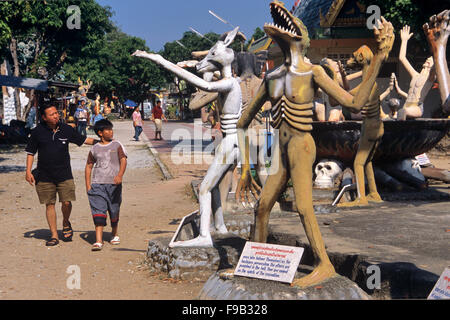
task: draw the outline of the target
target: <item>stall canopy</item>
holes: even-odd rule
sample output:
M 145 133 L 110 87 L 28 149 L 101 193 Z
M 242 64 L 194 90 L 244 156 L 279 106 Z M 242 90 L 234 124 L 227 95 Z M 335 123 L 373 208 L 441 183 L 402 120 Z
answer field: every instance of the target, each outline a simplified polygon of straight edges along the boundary
M 126 100 L 124 103 L 125 106 L 129 107 L 133 107 L 133 108 L 137 106 L 137 105 L 134 101 L 130 100 Z
M 0 86 L 16 87 L 17 88 L 32 89 L 40 91 L 48 91 L 48 87 L 57 87 L 71 89 L 78 89 L 79 85 L 75 84 L 55 81 L 49 81 L 38 79 L 17 77 L 0 75 Z

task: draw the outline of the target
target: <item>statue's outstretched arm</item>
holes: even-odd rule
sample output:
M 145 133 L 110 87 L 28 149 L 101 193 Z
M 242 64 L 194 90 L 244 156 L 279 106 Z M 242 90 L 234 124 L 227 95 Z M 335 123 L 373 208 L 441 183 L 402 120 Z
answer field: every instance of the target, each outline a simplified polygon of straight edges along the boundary
M 183 79 L 187 81 L 196 87 L 202 90 L 210 92 L 226 92 L 232 90 L 232 82 L 226 80 L 222 80 L 211 82 L 206 81 L 165 59 L 161 56 L 157 54 L 149 53 L 144 51 L 138 50 L 131 55 L 135 56 L 145 58 L 150 60 L 154 62 Z
M 380 95 L 379 99 L 382 101 L 391 93 L 394 88 L 395 78 L 396 80 L 395 73 L 392 73 L 389 85 L 387 89 Z
M 446 48 L 450 31 L 450 10 L 445 10 L 437 15 L 433 15 L 423 27 L 426 36 L 431 48 L 433 54 L 436 72 L 437 80 L 439 84 L 439 88 L 442 101 L 444 108 L 448 111 L 450 111 L 450 75 L 446 58 Z
M 352 74 L 346 76 L 348 81 L 351 81 L 360 77 L 362 77 L 362 71 L 357 71 L 359 72 L 356 72 Z
M 405 98 L 406 99 L 408 98 L 408 94 L 405 92 L 399 87 L 397 79 L 395 79 L 395 88 L 398 94 Z
M 392 24 L 381 17 L 381 21 L 378 21 L 379 28 L 374 27 L 375 38 L 378 44 L 378 48 L 373 58 L 366 75 L 364 76 L 358 91 L 355 96 L 353 96 L 328 77 L 323 68 L 319 66 L 314 66 L 313 69 L 314 80 L 329 96 L 334 98 L 341 106 L 348 108 L 351 112 L 356 113 L 360 111 L 361 109 L 367 102 L 374 85 L 379 72 L 383 63 L 388 57 L 393 45 L 395 39 Z
M 410 38 L 412 37 L 413 33 L 410 33 L 410 27 L 408 26 L 404 26 L 402 30 L 400 32 L 401 40 L 401 44 L 399 56 L 399 59 L 410 75 L 412 77 L 413 77 L 419 74 L 418 73 L 412 66 L 406 57 L 407 48 L 407 44 Z

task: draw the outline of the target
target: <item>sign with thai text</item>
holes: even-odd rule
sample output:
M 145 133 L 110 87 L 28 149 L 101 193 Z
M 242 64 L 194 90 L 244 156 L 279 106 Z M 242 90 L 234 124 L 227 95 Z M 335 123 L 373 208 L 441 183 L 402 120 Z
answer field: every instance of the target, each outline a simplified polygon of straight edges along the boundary
M 450 269 L 448 266 L 444 271 L 439 279 L 428 297 L 428 299 L 434 300 L 435 299 L 450 299 Z
M 234 273 L 234 275 L 283 282 L 288 283 L 292 283 L 303 253 L 305 249 L 298 247 L 284 246 L 280 245 L 251 242 L 247 242 L 242 253 L 239 261 Z

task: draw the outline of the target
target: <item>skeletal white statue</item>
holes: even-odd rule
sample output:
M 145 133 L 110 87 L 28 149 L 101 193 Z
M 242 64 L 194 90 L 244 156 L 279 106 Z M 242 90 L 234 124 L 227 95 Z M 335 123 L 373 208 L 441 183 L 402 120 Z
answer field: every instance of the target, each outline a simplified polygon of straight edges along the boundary
M 315 171 L 316 177 L 314 182 L 314 186 L 320 189 L 333 188 L 335 185 L 335 180 L 342 172 L 342 164 L 338 161 L 326 159 L 322 159 L 316 166 Z
M 408 93 L 406 93 L 399 88 L 397 81 L 396 82 L 396 91 L 407 100 L 404 105 L 398 112 L 397 120 L 404 120 L 408 118 L 418 118 L 422 117 L 424 109 L 423 108 L 423 104 L 426 97 L 432 87 L 433 83 L 436 78 L 436 74 L 434 66 L 434 61 L 432 56 L 427 59 L 424 64 L 420 73 L 415 70 L 406 58 L 407 46 L 407 41 L 414 35 L 410 31 L 410 26 L 406 26 L 400 31 L 401 39 L 401 45 L 399 59 L 410 75 L 411 77 L 410 87 Z
M 242 100 L 241 89 L 237 79 L 232 76 L 232 70 L 231 66 L 234 59 L 234 51 L 230 47 L 238 32 L 239 26 L 227 34 L 226 40 L 219 40 L 209 51 L 206 57 L 196 65 L 197 72 L 211 74 L 219 69 L 222 78 L 217 81 L 207 81 L 166 60 L 158 54 L 153 54 L 138 50 L 133 55 L 151 60 L 202 90 L 210 92 L 219 92 L 218 105 L 220 114 L 221 128 L 224 137 L 216 150 L 214 159 L 207 172 L 200 186 L 199 193 L 200 215 L 200 235 L 195 239 L 174 242 L 171 247 L 214 247 L 210 231 L 211 214 L 214 214 L 214 224 L 218 233 L 223 234 L 228 232 L 223 217 L 223 212 L 218 185 L 225 174 L 236 166 L 239 153 L 236 125 L 241 115 L 242 109 Z

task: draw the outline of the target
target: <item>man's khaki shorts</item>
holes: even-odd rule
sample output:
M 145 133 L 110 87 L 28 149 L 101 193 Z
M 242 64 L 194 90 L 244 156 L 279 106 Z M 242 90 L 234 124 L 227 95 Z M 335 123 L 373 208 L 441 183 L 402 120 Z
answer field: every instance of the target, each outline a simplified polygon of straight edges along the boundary
M 154 120 L 155 124 L 155 129 L 157 132 L 161 132 L 162 128 L 162 120 L 160 119 L 156 119 Z
M 56 184 L 52 182 L 37 182 L 36 189 L 40 203 L 43 204 L 56 204 L 56 194 L 58 193 L 59 202 L 67 202 L 76 200 L 74 179 L 70 179 Z

